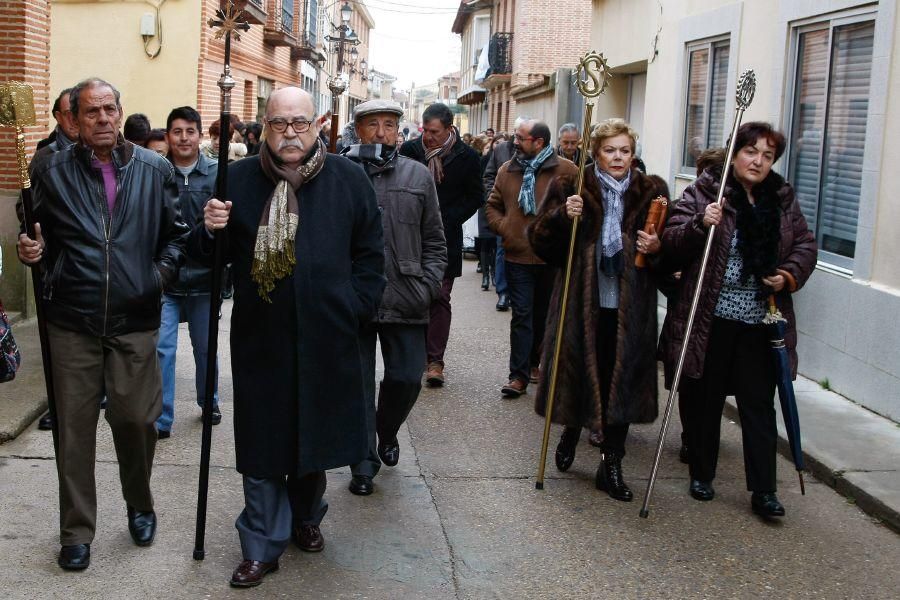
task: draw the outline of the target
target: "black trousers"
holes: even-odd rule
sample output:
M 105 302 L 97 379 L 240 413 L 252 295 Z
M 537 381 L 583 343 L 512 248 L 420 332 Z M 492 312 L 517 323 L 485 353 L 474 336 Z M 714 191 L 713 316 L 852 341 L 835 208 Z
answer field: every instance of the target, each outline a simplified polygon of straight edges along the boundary
M 610 398 L 612 380 L 616 359 L 618 328 L 618 309 L 600 308 L 598 315 L 596 346 L 597 350 L 602 408 L 602 418 L 603 424 L 602 431 L 603 439 L 600 450 L 605 453 L 616 454 L 622 458 L 625 454 L 625 444 L 629 428 L 629 424 L 609 424 L 607 417 L 607 409 Z
M 684 378 L 679 388 L 684 412 L 690 463 L 690 477 L 707 483 L 715 478 L 719 450 L 721 418 L 726 396 L 730 393 L 735 394 L 742 428 L 743 450 L 747 489 L 756 492 L 776 492 L 776 453 L 777 435 L 774 399 L 776 370 L 766 328 L 714 317 L 704 365 L 703 376 L 699 379 Z
M 381 463 L 377 453 L 376 438 L 386 442 L 393 440 L 415 404 L 421 388 L 422 371 L 425 365 L 426 325 L 373 323 L 363 326 L 360 335 L 360 353 L 364 382 L 369 451 L 366 459 L 350 468 L 353 473 L 374 477 L 379 471 Z M 379 386 L 377 409 L 375 394 L 376 342 L 380 338 L 384 369 L 384 377 Z

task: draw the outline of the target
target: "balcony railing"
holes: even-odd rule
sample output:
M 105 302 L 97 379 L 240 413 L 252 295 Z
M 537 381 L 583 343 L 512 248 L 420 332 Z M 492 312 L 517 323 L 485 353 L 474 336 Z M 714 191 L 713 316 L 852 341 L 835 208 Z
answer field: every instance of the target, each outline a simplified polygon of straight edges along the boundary
M 489 50 L 490 75 L 510 74 L 512 71 L 512 45 L 513 33 L 509 32 L 498 32 L 493 35 L 490 41 Z

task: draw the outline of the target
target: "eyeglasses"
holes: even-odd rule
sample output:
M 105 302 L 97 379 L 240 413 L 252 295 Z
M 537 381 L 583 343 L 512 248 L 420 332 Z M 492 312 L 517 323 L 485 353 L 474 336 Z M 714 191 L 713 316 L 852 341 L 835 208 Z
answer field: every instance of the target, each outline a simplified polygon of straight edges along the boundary
M 514 134 L 514 139 L 521 142 L 521 141 L 534 140 L 535 138 L 531 136 L 526 136 L 524 137 L 517 134 Z
M 294 131 L 299 134 L 306 133 L 310 128 L 312 121 L 306 120 L 293 120 L 289 121 L 282 118 L 275 118 L 271 119 L 267 119 L 266 122 L 272 130 L 278 133 L 282 133 L 286 131 L 289 124 Z

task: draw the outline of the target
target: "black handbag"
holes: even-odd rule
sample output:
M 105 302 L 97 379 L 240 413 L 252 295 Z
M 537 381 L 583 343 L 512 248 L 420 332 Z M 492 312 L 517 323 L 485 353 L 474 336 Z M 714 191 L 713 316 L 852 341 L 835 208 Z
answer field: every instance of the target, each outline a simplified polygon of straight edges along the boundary
M 13 380 L 21 363 L 21 357 L 15 340 L 12 331 L 8 317 L 3 308 L 2 302 L 0 302 L 0 382 L 4 382 Z

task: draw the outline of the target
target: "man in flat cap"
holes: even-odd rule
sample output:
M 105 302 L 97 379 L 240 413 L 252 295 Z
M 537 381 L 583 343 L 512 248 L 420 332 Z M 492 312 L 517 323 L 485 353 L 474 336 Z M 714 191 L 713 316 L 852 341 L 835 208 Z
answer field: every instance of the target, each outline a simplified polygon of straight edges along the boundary
M 342 154 L 363 166 L 373 184 L 382 218 L 387 285 L 375 319 L 361 329 L 360 351 L 363 373 L 369 442 L 369 454 L 363 461 L 351 466 L 353 476 L 349 488 L 353 494 L 366 495 L 373 493 L 373 479 L 383 462 L 390 467 L 396 465 L 399 458 L 398 431 L 413 407 L 421 388 L 421 376 L 426 356 L 426 330 L 432 301 L 438 297 L 447 261 L 447 251 L 435 183 L 429 169 L 417 161 L 399 155 L 397 141 L 399 122 L 403 115 L 400 105 L 390 100 L 372 100 L 359 105 L 354 114 L 354 124 L 359 143 L 345 147 Z M 384 377 L 380 384 L 377 409 L 375 403 L 376 338 L 380 338 L 384 365 Z

